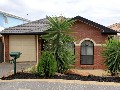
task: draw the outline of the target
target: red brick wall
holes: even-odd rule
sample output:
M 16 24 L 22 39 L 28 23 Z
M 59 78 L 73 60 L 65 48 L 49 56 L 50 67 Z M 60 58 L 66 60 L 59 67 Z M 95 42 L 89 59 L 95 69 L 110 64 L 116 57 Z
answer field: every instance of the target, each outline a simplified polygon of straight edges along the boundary
M 0 37 L 0 41 L 2 43 L 2 47 L 0 47 L 0 48 L 2 48 L 2 50 L 0 54 L 2 54 L 2 57 L 1 58 L 2 60 L 0 60 L 0 62 L 3 62 L 4 59 L 4 52 L 3 51 L 5 51 L 3 50 L 3 41 L 2 41 L 2 37 Z M 1 56 L 1 55 L 0 56 Z
M 102 49 L 103 48 L 99 46 L 95 46 L 94 49 L 94 68 L 104 69 L 105 67 L 103 61 L 104 63 L 104 60 L 101 55 Z
M 84 38 L 89 38 L 93 40 L 93 42 L 94 40 L 96 44 L 100 44 L 99 45 L 104 43 L 107 38 L 107 35 L 101 34 L 101 30 L 98 29 L 94 27 L 87 24 L 83 23 L 79 21 L 77 21 L 72 27 L 72 28 L 74 32 L 73 36 L 74 35 L 76 39 L 75 38 L 76 44 L 79 44 L 81 40 L 86 39 Z M 104 69 L 105 67 L 103 64 L 104 59 L 103 59 L 101 55 L 102 49 L 102 47 L 100 46 L 94 46 L 94 64 L 92 65 L 80 65 L 80 46 L 76 45 L 78 46 L 75 46 L 75 51 L 76 61 L 75 66 L 77 67 L 84 68 L 99 69 Z
M 5 51 L 5 61 L 8 62 L 9 60 L 9 35 L 4 35 L 4 39 Z
M 85 24 L 81 22 L 77 21 L 73 26 L 72 28 L 74 31 L 74 35 L 77 40 L 76 39 L 77 43 L 81 42 L 79 41 L 86 38 L 89 38 L 95 41 L 97 45 L 98 44 L 103 44 L 105 41 L 107 37 L 107 35 L 101 34 L 101 30 L 94 28 L 96 27 L 90 26 L 87 24 Z

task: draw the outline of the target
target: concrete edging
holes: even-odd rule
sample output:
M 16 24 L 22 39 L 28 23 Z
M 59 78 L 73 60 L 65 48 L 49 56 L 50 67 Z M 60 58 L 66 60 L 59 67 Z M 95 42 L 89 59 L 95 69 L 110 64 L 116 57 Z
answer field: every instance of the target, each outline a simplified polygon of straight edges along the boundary
M 86 81 L 74 80 L 70 80 L 56 79 L 16 79 L 12 80 L 0 80 L 0 82 L 19 82 L 24 81 L 25 82 L 29 81 L 33 82 L 31 81 L 36 82 L 52 82 L 65 83 L 78 84 L 88 84 L 101 85 L 105 85 L 116 86 L 120 86 L 120 83 L 110 82 L 102 82 L 90 81 Z

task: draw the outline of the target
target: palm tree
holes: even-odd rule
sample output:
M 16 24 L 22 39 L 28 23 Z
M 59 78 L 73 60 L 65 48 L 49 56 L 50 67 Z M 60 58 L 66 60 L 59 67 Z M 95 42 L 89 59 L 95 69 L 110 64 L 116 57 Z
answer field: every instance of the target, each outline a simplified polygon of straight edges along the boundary
M 73 20 L 64 18 L 65 17 L 62 16 L 58 17 L 47 17 L 47 18 L 49 22 L 50 28 L 47 32 L 48 34 L 42 36 L 43 39 L 45 39 L 46 43 L 44 46 L 45 46 L 45 50 L 48 51 L 54 52 L 52 53 L 55 55 L 57 63 L 57 68 L 58 70 L 57 71 L 61 73 L 62 73 L 69 68 L 70 64 L 73 64 L 74 60 L 74 56 L 73 52 L 70 52 L 67 47 L 67 45 L 69 42 L 73 42 L 73 38 L 70 35 L 71 31 L 71 27 L 74 22 Z

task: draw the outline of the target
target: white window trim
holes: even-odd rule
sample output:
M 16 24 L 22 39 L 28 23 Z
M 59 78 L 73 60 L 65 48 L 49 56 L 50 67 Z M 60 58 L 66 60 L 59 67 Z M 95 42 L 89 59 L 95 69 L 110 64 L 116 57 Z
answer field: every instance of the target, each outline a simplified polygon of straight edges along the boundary
M 89 38 L 84 38 L 86 39 L 82 39 L 78 44 L 75 42 L 74 41 L 75 46 L 81 46 L 82 42 L 86 40 L 89 40 L 93 42 L 94 46 L 102 46 L 104 44 L 96 44 L 95 41 Z

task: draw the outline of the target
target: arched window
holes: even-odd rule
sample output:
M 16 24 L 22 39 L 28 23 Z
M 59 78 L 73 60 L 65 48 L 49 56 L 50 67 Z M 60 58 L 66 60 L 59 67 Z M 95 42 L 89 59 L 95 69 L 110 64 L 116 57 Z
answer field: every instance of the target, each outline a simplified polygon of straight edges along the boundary
M 81 56 L 80 64 L 83 65 L 92 65 L 94 61 L 94 46 L 93 42 L 89 40 L 86 40 L 82 42 L 81 47 L 81 53 L 80 58 Z
M 69 42 L 67 45 L 67 47 L 69 50 L 70 51 L 74 54 L 75 54 L 75 47 L 74 42 Z

